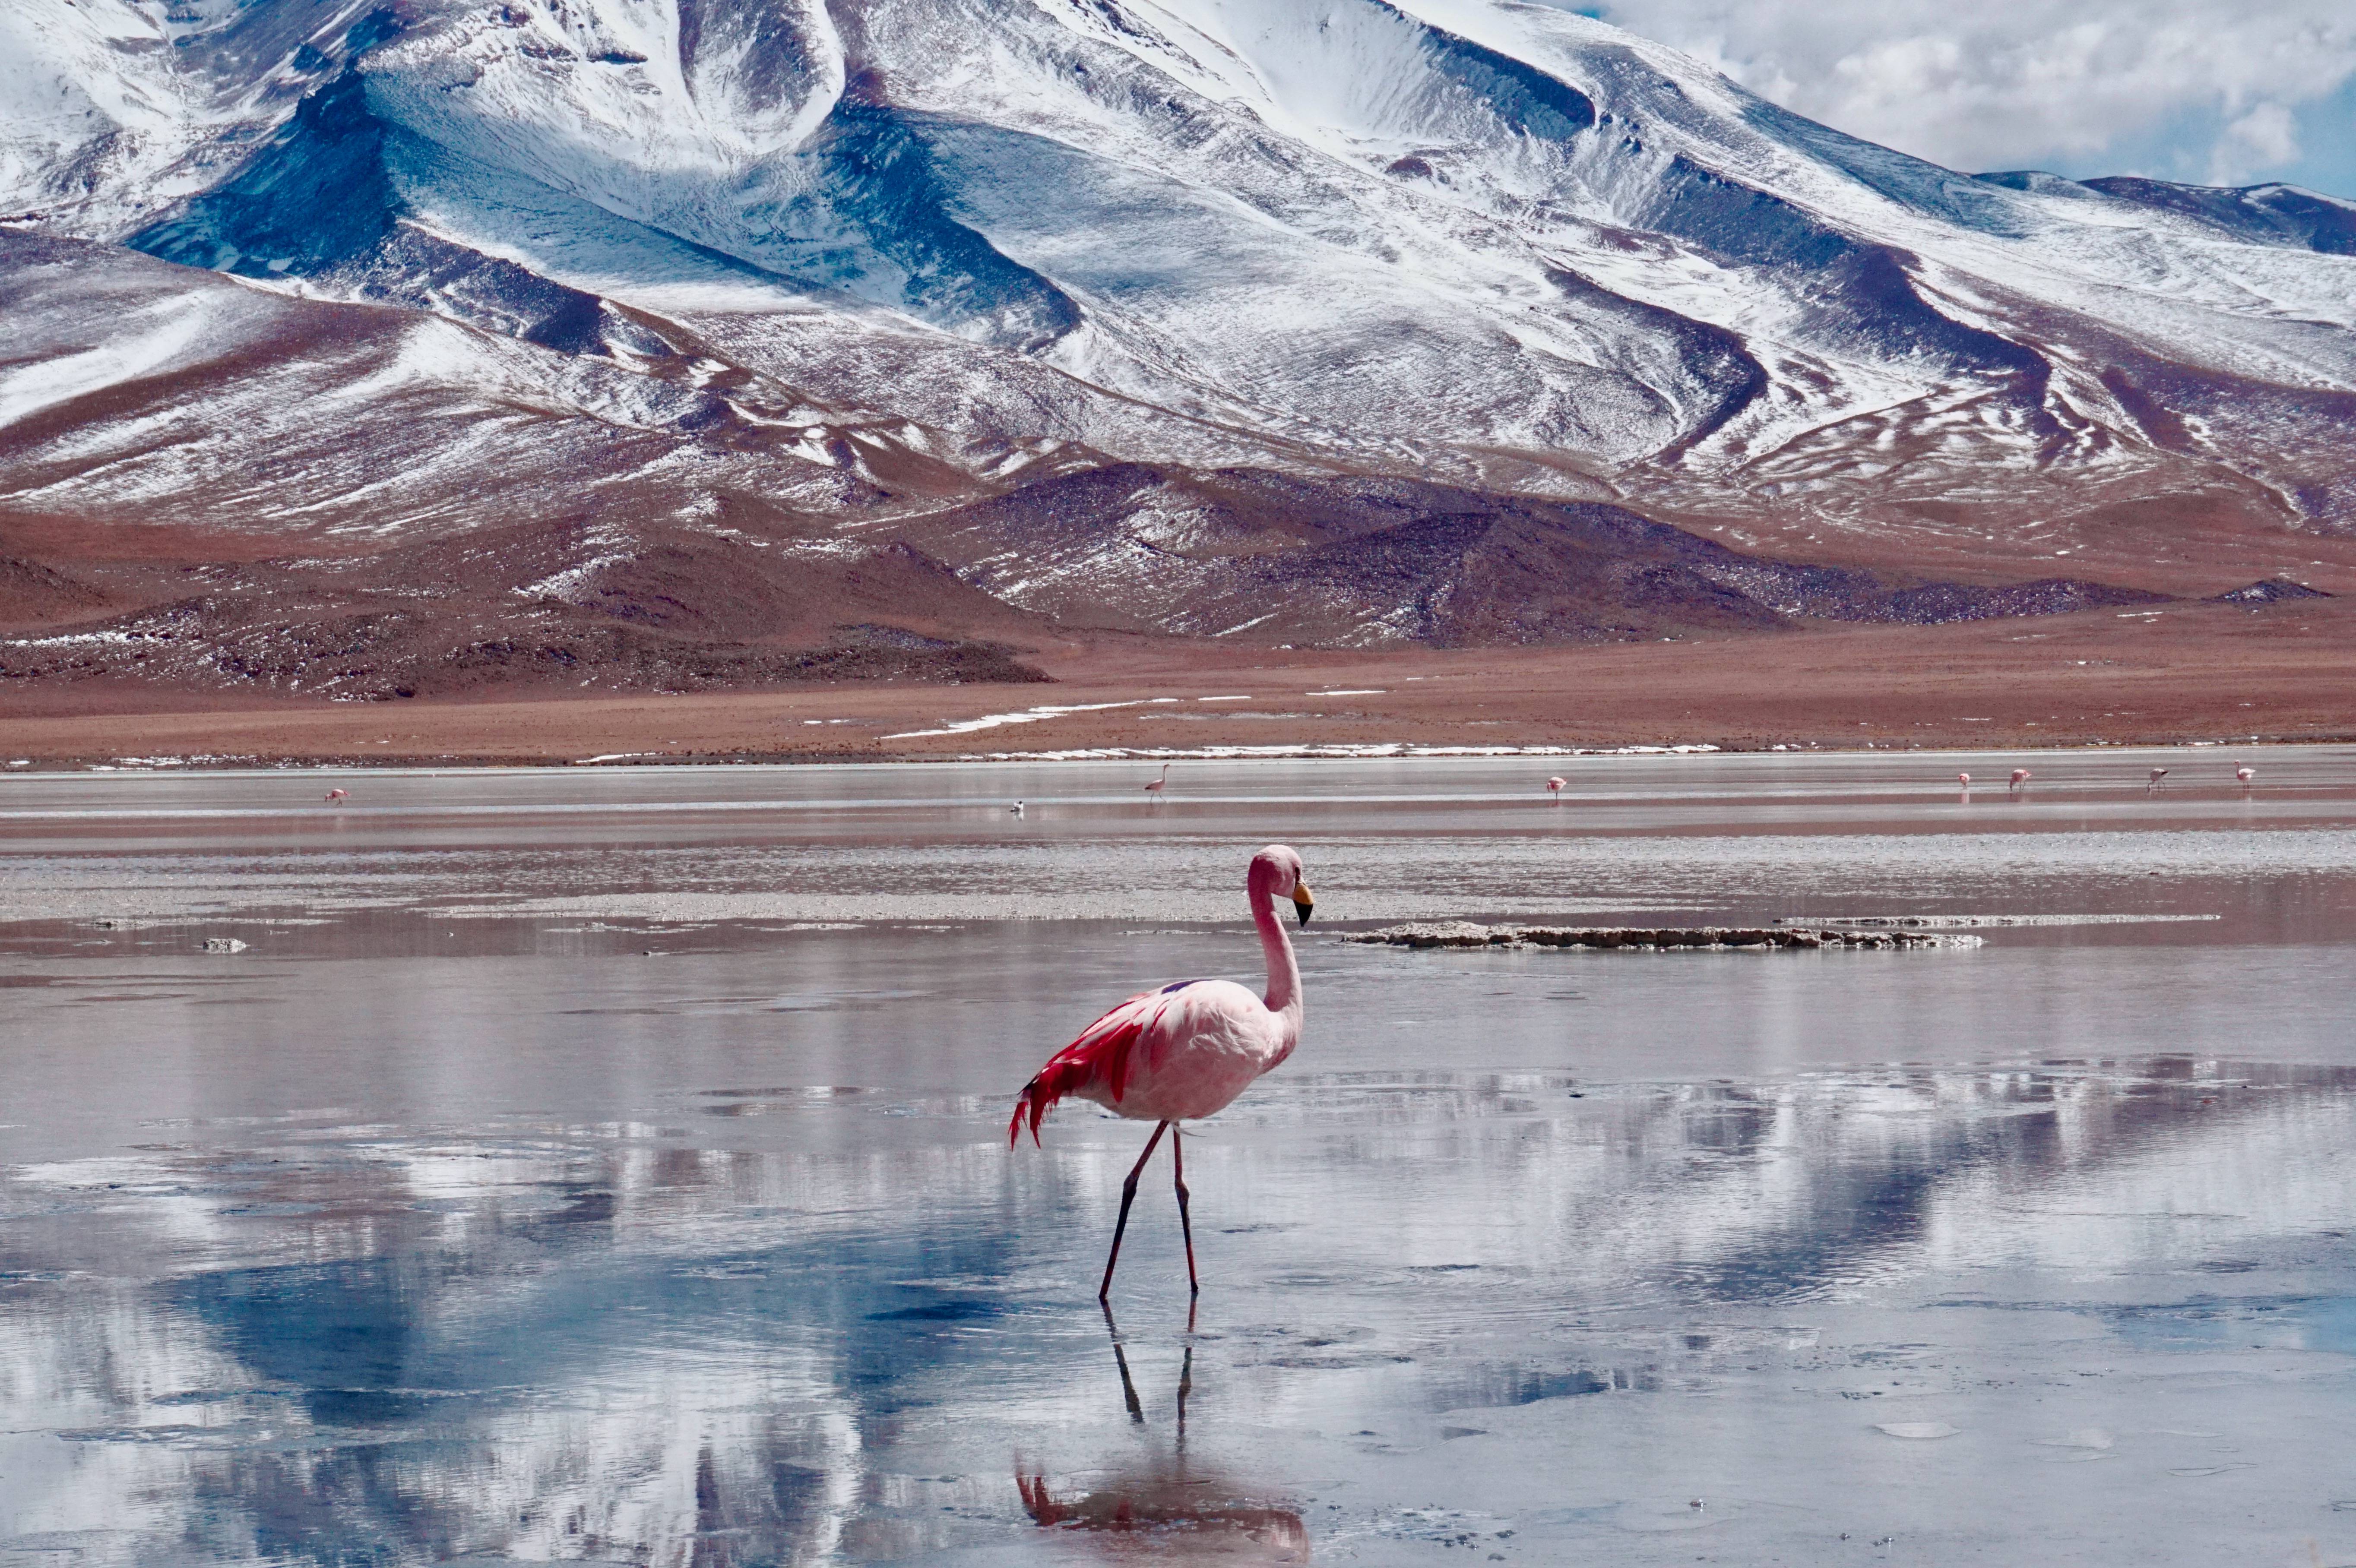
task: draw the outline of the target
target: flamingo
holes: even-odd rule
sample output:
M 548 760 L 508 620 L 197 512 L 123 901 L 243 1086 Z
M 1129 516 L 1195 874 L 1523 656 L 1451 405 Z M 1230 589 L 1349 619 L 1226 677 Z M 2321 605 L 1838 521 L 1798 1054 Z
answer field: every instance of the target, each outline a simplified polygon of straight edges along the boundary
M 1185 1241 L 1191 1295 L 1199 1295 L 1179 1121 L 1209 1116 L 1231 1103 L 1257 1078 L 1287 1060 L 1298 1042 L 1304 1010 L 1299 973 L 1291 944 L 1275 910 L 1275 900 L 1288 897 L 1304 927 L 1314 909 L 1297 851 L 1272 844 L 1253 856 L 1247 877 L 1248 900 L 1268 963 L 1268 989 L 1264 997 L 1234 982 L 1211 978 L 1180 981 L 1132 997 L 1097 1019 L 1045 1064 L 1021 1091 L 1009 1127 L 1010 1147 L 1017 1144 L 1026 1115 L 1036 1146 L 1042 1116 L 1066 1094 L 1091 1101 L 1126 1118 L 1157 1124 L 1124 1183 L 1119 1215 L 1098 1295 L 1106 1302 L 1140 1175 L 1165 1132 L 1172 1134 L 1174 1188 Z
M 1025 813 L 1025 805 L 1023 801 L 1018 799 L 1008 809 L 1009 814 L 1017 816 L 1023 816 Z
M 2012 771 L 2009 781 L 2009 788 L 2015 792 L 2023 789 L 2031 776 L 2030 769 L 2018 768 Z
M 2170 770 L 2165 767 L 2155 767 L 2149 770 L 2147 789 L 2155 790 L 2160 786 L 2163 779 Z
M 1546 786 L 1550 795 L 1558 801 L 1560 792 L 1567 782 L 1564 777 L 1557 775 L 1548 777 Z
M 323 798 L 326 803 L 332 803 L 348 798 L 348 791 L 340 786 L 329 790 Z
M 2234 775 L 2238 782 L 2245 785 L 2249 784 L 2254 779 L 2254 770 L 2247 764 L 2236 764 Z
M 1167 776 L 1171 764 L 1165 761 L 1160 776 L 1143 785 L 1144 790 L 1156 800 L 1161 799 L 1166 785 Z
M 1956 776 L 1959 785 L 1967 791 L 1970 787 L 1972 783 L 1972 775 L 1967 772 L 1959 772 Z

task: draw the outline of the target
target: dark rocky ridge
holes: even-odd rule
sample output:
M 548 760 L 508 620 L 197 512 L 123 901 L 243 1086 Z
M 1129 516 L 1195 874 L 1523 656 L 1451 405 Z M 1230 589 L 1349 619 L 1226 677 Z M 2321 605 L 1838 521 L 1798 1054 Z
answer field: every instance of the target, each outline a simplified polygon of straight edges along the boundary
M 55 622 L 88 617 L 104 608 L 108 602 L 104 594 L 67 575 L 39 562 L 0 554 L 0 627 L 36 627 Z
M 1780 629 L 1805 620 L 1926 624 L 2169 602 L 2168 594 L 2069 578 L 1993 585 L 1894 580 L 1870 572 L 1751 556 L 1615 505 L 1548 502 L 1399 479 L 1311 479 L 1248 469 L 1193 473 L 1125 464 L 1052 477 L 987 501 L 896 524 L 897 530 L 979 589 L 1069 624 L 1191 635 L 1249 632 L 1255 641 L 1444 646 L 1598 642 Z

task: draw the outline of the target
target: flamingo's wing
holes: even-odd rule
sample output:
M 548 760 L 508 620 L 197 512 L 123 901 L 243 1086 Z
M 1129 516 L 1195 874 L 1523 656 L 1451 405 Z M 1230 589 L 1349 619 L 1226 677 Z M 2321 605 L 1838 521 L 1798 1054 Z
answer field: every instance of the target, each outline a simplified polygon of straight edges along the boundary
M 1182 981 L 1128 998 L 1088 1025 L 1076 1040 L 1054 1056 L 1022 1090 L 1010 1125 L 1010 1145 L 1018 1142 L 1026 1114 L 1035 1144 L 1039 1143 L 1039 1127 L 1045 1112 L 1066 1095 L 1101 1085 L 1117 1103 L 1127 1088 L 1139 1047 L 1155 1029 L 1178 992 L 1200 982 Z

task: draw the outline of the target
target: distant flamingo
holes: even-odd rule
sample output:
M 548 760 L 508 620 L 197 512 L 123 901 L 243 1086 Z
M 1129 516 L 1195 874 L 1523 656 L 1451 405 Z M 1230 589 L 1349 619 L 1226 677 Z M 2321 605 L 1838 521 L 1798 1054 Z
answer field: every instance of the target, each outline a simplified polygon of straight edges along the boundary
M 2030 769 L 2018 768 L 2011 773 L 2008 787 L 2015 792 L 2024 788 L 2031 776 Z
M 1957 781 L 1960 786 L 1968 790 L 1972 783 L 1972 775 L 1967 772 L 1960 772 L 1957 775 Z
M 1293 947 L 1274 908 L 1276 898 L 1290 898 L 1303 926 L 1314 910 L 1299 854 L 1288 847 L 1272 844 L 1254 855 L 1248 874 L 1248 899 L 1266 956 L 1269 979 L 1265 998 L 1229 980 L 1184 980 L 1132 997 L 1092 1023 L 1041 1069 L 1022 1091 L 1009 1126 L 1011 1146 L 1017 1142 L 1026 1115 L 1036 1145 L 1043 1115 L 1066 1094 L 1091 1101 L 1126 1118 L 1158 1124 L 1123 1185 L 1121 1207 L 1098 1297 L 1106 1301 L 1141 1172 L 1166 1131 L 1172 1134 L 1174 1187 L 1185 1241 L 1191 1292 L 1199 1295 L 1178 1121 L 1212 1115 L 1291 1054 L 1299 1040 L 1304 1007 Z
M 1165 761 L 1160 776 L 1143 785 L 1144 790 L 1158 801 L 1161 797 L 1166 786 L 1167 776 L 1171 764 Z
M 2160 787 L 2162 781 L 2170 770 L 2165 767 L 2154 767 L 2149 772 L 2147 789 L 2154 790 Z
M 2234 774 L 2237 781 L 2245 785 L 2249 784 L 2254 777 L 2254 770 L 2247 764 L 2237 764 Z
M 1009 814 L 1018 816 L 1023 816 L 1025 813 L 1025 805 L 1023 801 L 1018 799 L 1008 808 Z
M 325 802 L 332 803 L 348 798 L 348 791 L 340 786 L 329 790 L 324 797 Z
M 1550 795 L 1558 801 L 1560 792 L 1568 782 L 1564 777 L 1558 775 L 1547 778 L 1546 786 Z

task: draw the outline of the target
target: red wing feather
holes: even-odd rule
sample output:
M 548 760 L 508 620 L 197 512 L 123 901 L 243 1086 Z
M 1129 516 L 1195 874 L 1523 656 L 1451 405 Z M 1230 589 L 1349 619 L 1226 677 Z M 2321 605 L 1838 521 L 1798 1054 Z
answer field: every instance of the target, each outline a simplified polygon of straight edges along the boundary
M 1027 1111 L 1029 1128 L 1037 1146 L 1041 1122 L 1047 1110 L 1067 1094 L 1095 1083 L 1107 1084 L 1116 1104 L 1123 1097 L 1130 1076 L 1134 1051 L 1161 1011 L 1145 1006 L 1161 998 L 1162 992 L 1146 992 L 1129 998 L 1093 1022 L 1072 1042 L 1054 1056 L 1022 1090 L 1010 1124 L 1010 1146 L 1018 1141 Z

